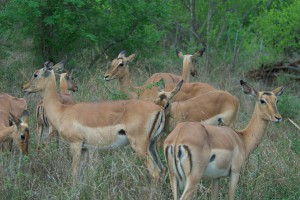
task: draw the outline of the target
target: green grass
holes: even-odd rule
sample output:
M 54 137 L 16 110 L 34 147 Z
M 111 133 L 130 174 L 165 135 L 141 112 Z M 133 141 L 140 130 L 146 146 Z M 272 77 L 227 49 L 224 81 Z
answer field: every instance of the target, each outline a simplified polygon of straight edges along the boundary
M 166 172 L 160 184 L 153 186 L 147 170 L 130 147 L 114 152 L 95 152 L 93 158 L 84 171 L 83 177 L 73 187 L 71 175 L 71 158 L 67 144 L 63 144 L 58 148 L 55 144 L 51 144 L 45 151 L 35 151 L 35 106 L 40 97 L 39 93 L 25 97 L 29 104 L 31 137 L 30 144 L 30 153 L 28 157 L 20 161 L 18 153 L 12 161 L 7 153 L 0 154 L 0 199 L 80 199 L 116 199 L 172 199 L 169 179 Z M 235 199 L 300 199 L 300 193 L 300 131 L 287 119 L 290 118 L 299 125 L 299 95 L 294 87 L 286 90 L 280 100 L 278 108 L 284 119 L 280 124 L 269 124 L 265 137 L 262 143 L 249 158 L 243 168 Z M 201 61 L 198 67 L 198 76 L 191 80 L 207 82 L 218 88 L 229 91 L 240 99 L 241 104 L 237 127 L 242 128 L 246 125 L 252 114 L 255 100 L 243 94 L 238 81 L 244 78 L 241 74 L 231 72 L 222 65 L 217 65 L 208 72 Z M 100 66 L 91 73 L 85 72 L 86 68 L 82 67 L 74 73 L 80 90 L 73 95 L 77 101 L 93 101 L 117 99 L 124 98 L 117 90 L 119 86 L 118 81 L 103 82 L 103 75 L 106 70 L 104 61 Z M 35 68 L 30 59 L 16 59 L 16 62 L 9 62 L 12 69 L 4 72 L 13 74 L 14 82 L 7 76 L 1 78 L 1 88 L 3 92 L 8 92 L 19 97 L 23 95 L 19 88 L 24 82 L 28 80 Z M 148 73 L 144 69 L 143 60 L 139 59 L 135 64 L 134 60 L 130 65 L 132 74 L 133 85 L 138 85 L 144 82 L 151 73 L 151 61 L 146 60 Z M 180 75 L 181 71 L 178 62 L 171 59 L 158 60 L 154 62 L 164 71 L 171 71 Z M 210 199 L 210 181 L 203 180 L 199 186 L 194 199 Z M 229 178 L 224 178 L 221 182 L 220 199 L 228 199 L 228 188 Z M 278 85 L 267 86 L 262 83 L 246 80 L 258 89 L 271 89 Z M 85 66 L 87 64 L 83 61 L 77 65 Z M 159 152 L 161 158 L 163 159 L 163 153 L 161 148 Z

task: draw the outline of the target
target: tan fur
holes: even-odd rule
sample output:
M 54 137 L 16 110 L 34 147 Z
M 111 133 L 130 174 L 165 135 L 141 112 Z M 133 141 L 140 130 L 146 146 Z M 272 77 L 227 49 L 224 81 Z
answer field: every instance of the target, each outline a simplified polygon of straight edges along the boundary
M 188 55 L 184 55 L 181 51 L 176 50 L 176 53 L 179 58 L 183 60 L 182 76 L 178 76 L 171 73 L 156 73 L 151 76 L 145 83 L 146 85 L 151 83 L 160 81 L 162 79 L 164 80 L 165 84 L 177 84 L 182 80 L 187 83 L 190 82 L 190 75 L 195 76 L 197 75 L 196 65 L 197 61 L 197 59 L 203 55 L 205 49 L 204 49 L 196 51 L 193 55 L 187 54 Z
M 43 106 L 43 101 L 42 99 L 38 102 L 36 110 L 37 124 L 36 138 L 37 144 L 37 149 L 39 149 L 41 144 L 46 148 L 51 139 L 56 136 L 58 140 L 58 133 L 57 131 L 48 120 L 47 117 L 46 113 Z M 59 97 L 59 101 L 63 104 L 73 104 L 76 102 L 75 101 L 69 91 L 73 91 L 74 92 L 78 90 L 78 88 L 75 82 L 71 71 L 70 75 L 69 73 L 64 73 L 60 74 L 60 94 L 57 96 Z M 44 129 L 48 129 L 47 133 L 43 138 L 43 135 Z
M 3 111 L 7 113 L 11 113 L 13 115 L 17 118 L 20 118 L 25 110 L 27 110 L 27 103 L 25 99 L 23 98 L 18 98 L 10 95 L 6 93 L 2 93 L 1 95 L 0 93 L 0 111 Z M 11 138 L 9 139 L 7 139 L 6 142 L 2 143 L 1 146 L 2 151 L 6 151 L 12 149 L 13 139 Z
M 220 178 L 226 176 L 230 176 L 229 195 L 229 199 L 233 200 L 242 166 L 245 161 L 251 152 L 257 148 L 263 138 L 265 129 L 267 125 L 268 121 L 281 122 L 281 117 L 277 110 L 276 106 L 277 96 L 281 95 L 284 88 L 280 87 L 274 90 L 267 95 L 263 92 L 257 92 L 251 87 L 241 80 L 241 84 L 245 93 L 255 96 L 257 99 L 256 105 L 251 119 L 246 128 L 240 131 L 235 131 L 228 127 L 224 126 L 215 126 L 204 124 L 197 122 L 187 122 L 179 123 L 173 131 L 168 136 L 164 143 L 165 156 L 167 160 L 169 168 L 169 172 L 174 199 L 178 198 L 177 183 L 183 190 L 180 200 L 185 200 L 192 199 L 194 193 L 200 180 L 204 177 L 212 179 L 212 199 L 218 199 L 218 183 Z
M 44 105 L 48 118 L 52 124 L 58 131 L 63 139 L 70 144 L 70 148 L 73 159 L 72 163 L 73 177 L 76 179 L 79 169 L 82 153 L 86 153 L 82 149 L 89 149 L 90 145 L 105 149 L 109 148 L 113 149 L 120 148 L 129 143 L 136 152 L 145 162 L 152 176 L 155 180 L 159 179 L 159 173 L 162 173 L 163 168 L 156 152 L 155 141 L 163 128 L 165 120 L 164 112 L 160 107 L 151 102 L 134 100 L 111 102 L 84 102 L 71 105 L 61 104 L 56 93 L 56 85 L 55 76 L 51 68 L 52 64 L 46 62 L 43 68 L 35 72 L 31 80 L 23 86 L 23 91 L 29 93 L 42 92 Z
M 0 143 L 1 145 L 6 142 L 11 142 L 11 140 L 15 142 L 18 146 L 20 150 L 23 154 L 28 154 L 29 135 L 28 124 L 28 116 L 27 111 L 24 111 L 22 115 L 21 116 L 21 120 L 20 120 L 11 114 L 10 115 L 7 111 L 0 110 Z M 10 125 L 9 120 L 13 123 L 10 127 L 9 123 Z
M 238 111 L 239 107 L 239 103 L 238 99 L 229 93 L 225 91 L 219 90 L 213 90 L 201 93 L 197 96 L 184 101 L 176 102 L 172 103 L 172 98 L 175 97 L 177 92 L 180 91 L 180 87 L 175 91 L 176 88 L 170 92 L 165 92 L 163 87 L 158 94 L 158 96 L 154 102 L 164 108 L 167 116 L 167 122 L 169 130 L 173 130 L 176 125 L 181 122 L 193 121 L 194 122 L 202 122 L 213 125 L 219 125 L 234 126 Z
M 122 51 L 114 61 L 113 59 L 110 69 L 108 69 L 103 78 L 107 81 L 115 79 L 118 79 L 120 83 L 120 89 L 123 93 L 127 95 L 129 99 L 138 99 L 150 101 L 154 101 L 156 99 L 158 90 L 157 86 L 148 87 L 150 83 L 150 85 L 156 82 L 151 82 L 147 81 L 147 82 L 144 86 L 136 87 L 133 86 L 130 79 L 129 68 L 128 64 L 135 58 L 135 53 L 125 58 L 125 55 Z M 180 92 L 173 98 L 173 101 L 182 101 L 191 98 L 199 94 L 215 89 L 211 85 L 204 83 L 184 83 L 181 88 Z M 165 91 L 171 91 L 176 85 L 172 84 L 165 84 Z M 160 81 L 156 77 L 154 81 Z M 169 75 L 165 77 L 172 78 Z M 177 81 L 179 83 L 181 79 Z

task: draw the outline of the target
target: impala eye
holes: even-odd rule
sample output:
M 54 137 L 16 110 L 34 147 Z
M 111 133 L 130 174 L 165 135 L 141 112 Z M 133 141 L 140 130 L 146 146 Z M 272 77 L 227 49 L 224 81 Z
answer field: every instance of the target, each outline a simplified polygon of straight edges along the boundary
M 266 101 L 262 99 L 260 101 L 261 104 L 266 104 Z
M 21 135 L 21 139 L 24 140 L 25 140 L 25 135 Z
M 36 78 L 38 75 L 36 74 L 32 75 Z
M 120 63 L 119 66 L 122 67 L 124 66 L 124 63 Z

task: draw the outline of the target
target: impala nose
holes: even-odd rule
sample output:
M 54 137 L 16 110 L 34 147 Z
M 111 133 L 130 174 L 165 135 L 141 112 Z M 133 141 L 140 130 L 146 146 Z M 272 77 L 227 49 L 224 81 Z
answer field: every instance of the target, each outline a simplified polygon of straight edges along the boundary
M 104 80 L 109 81 L 109 75 L 105 75 L 104 78 Z
M 274 122 L 278 122 L 276 123 L 281 122 L 282 118 L 279 116 L 275 116 L 276 121 Z

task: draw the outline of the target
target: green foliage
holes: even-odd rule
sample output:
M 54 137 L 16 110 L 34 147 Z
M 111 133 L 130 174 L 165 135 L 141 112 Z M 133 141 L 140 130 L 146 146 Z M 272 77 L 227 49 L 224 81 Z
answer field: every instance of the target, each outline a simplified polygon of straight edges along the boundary
M 168 3 L 156 0 L 151 2 L 141 1 L 113 1 L 95 0 L 91 1 L 79 0 L 47 0 L 49 1 L 33 0 L 27 1 L 13 0 L 5 5 L 0 15 L 1 27 L 2 31 L 13 34 L 16 30 L 22 32 L 21 38 L 32 37 L 35 43 L 35 47 L 37 54 L 41 54 L 46 58 L 55 58 L 60 59 L 62 55 L 71 55 L 77 53 L 82 49 L 97 49 L 105 51 L 113 47 L 120 49 L 125 47 L 129 50 L 138 50 L 141 52 L 148 52 L 158 48 L 157 44 L 160 40 L 164 32 L 158 29 L 158 26 L 164 26 L 164 19 L 166 19 L 168 11 Z

